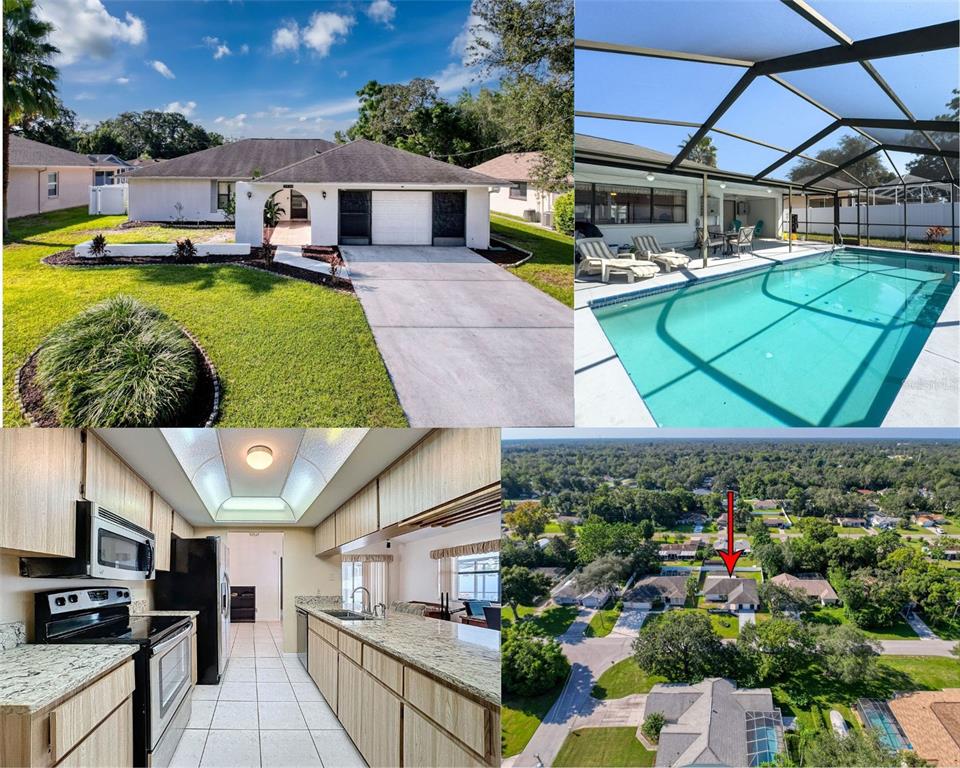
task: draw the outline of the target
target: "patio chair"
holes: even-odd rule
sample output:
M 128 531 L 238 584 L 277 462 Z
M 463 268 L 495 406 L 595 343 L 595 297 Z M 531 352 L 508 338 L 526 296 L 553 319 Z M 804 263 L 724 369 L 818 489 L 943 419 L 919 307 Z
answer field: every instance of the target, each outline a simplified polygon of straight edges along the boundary
M 632 239 L 638 254 L 645 256 L 649 260 L 663 265 L 668 273 L 673 269 L 686 266 L 690 260 L 685 254 L 677 253 L 674 248 L 664 249 L 653 235 L 635 235 Z
M 742 226 L 742 221 L 736 218 L 731 221 L 731 229 L 735 231 L 739 231 Z
M 742 227 L 738 232 L 738 236 L 734 245 L 737 255 L 739 256 L 744 248 L 750 253 L 753 253 L 752 242 L 754 234 L 754 227 Z
M 707 226 L 707 234 L 706 243 L 708 248 L 712 248 L 715 254 L 718 247 L 723 247 L 725 243 L 720 227 L 715 225 Z M 702 248 L 703 242 L 703 227 L 697 227 L 697 236 L 696 249 Z
M 660 271 L 659 266 L 651 261 L 639 260 L 631 256 L 618 256 L 612 253 L 603 238 L 582 238 L 576 241 L 576 248 L 581 257 L 576 270 L 576 277 L 587 274 L 600 274 L 602 282 L 609 282 L 610 273 L 618 273 L 626 275 L 628 282 L 632 282 L 638 277 L 642 279 L 652 277 Z
M 754 230 L 754 237 L 760 237 L 762 232 L 763 226 L 763 220 L 758 220 L 755 225 Z

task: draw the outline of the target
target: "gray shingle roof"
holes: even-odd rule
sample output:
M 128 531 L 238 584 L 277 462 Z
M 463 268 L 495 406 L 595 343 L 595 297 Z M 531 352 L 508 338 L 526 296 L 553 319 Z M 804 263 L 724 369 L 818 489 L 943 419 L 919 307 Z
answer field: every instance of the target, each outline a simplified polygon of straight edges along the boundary
M 520 182 L 529 182 L 534 180 L 533 172 L 542 157 L 542 152 L 521 152 L 519 153 L 506 153 L 473 167 L 474 171 L 499 178 Z
M 687 576 L 652 576 L 640 580 L 623 596 L 623 600 L 630 602 L 635 601 L 645 602 L 657 599 L 665 599 L 685 597 Z
M 229 143 L 158 163 L 149 164 L 127 174 L 129 178 L 146 178 L 150 177 L 175 178 L 248 179 L 257 171 L 264 175 L 334 147 L 333 143 L 323 139 L 294 139 L 252 138 Z
M 439 184 L 488 186 L 506 183 L 501 180 L 444 162 L 364 139 L 358 139 L 264 175 L 261 179 L 275 182 L 386 184 Z
M 89 156 L 80 154 L 61 148 L 34 141 L 15 135 L 10 135 L 10 166 L 14 167 L 81 166 L 93 167 L 101 164 L 93 161 Z
M 754 604 L 759 602 L 757 582 L 751 579 L 720 577 L 708 577 L 704 585 L 703 594 L 707 596 L 717 595 L 726 597 L 727 602 L 736 603 L 749 603 Z

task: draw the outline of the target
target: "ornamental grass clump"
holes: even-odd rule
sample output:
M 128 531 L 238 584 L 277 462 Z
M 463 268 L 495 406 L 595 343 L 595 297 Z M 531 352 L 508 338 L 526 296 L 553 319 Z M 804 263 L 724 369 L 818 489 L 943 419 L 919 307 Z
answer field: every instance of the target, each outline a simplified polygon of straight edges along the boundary
M 97 304 L 55 329 L 41 347 L 36 360 L 36 381 L 43 392 L 45 405 L 53 411 L 62 426 L 135 427 L 177 425 L 190 407 L 198 379 L 198 363 L 194 345 L 174 321 L 157 309 L 122 294 Z

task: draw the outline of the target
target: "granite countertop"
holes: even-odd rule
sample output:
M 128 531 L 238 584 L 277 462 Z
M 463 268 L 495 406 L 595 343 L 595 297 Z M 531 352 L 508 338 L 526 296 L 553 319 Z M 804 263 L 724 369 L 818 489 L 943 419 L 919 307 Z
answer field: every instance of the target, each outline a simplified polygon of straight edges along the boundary
M 417 616 L 388 612 L 387 618 L 361 621 L 340 620 L 322 612 L 325 609 L 339 609 L 342 605 L 310 596 L 296 596 L 295 605 L 312 615 L 403 661 L 407 665 L 421 670 L 491 705 L 500 707 L 500 633 L 495 630 Z
M 130 616 L 150 617 L 151 616 L 183 616 L 196 617 L 200 614 L 198 610 L 139 610 L 137 611 L 131 611 Z
M 15 713 L 20 714 L 38 712 L 77 692 L 102 674 L 118 666 L 140 649 L 137 644 L 23 644 L 0 653 L 0 713 L 6 714 Z

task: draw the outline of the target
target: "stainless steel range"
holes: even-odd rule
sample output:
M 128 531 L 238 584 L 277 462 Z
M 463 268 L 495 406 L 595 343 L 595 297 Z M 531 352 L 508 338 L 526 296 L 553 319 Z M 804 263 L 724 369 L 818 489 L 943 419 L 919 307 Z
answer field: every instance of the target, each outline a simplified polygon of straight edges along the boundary
M 135 765 L 162 768 L 170 763 L 191 713 L 191 618 L 178 616 L 132 617 L 128 614 L 131 598 L 127 586 L 100 586 L 89 588 L 35 593 L 35 626 L 37 643 L 127 643 L 141 646 L 134 656 L 136 686 L 133 697 L 133 740 Z

